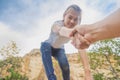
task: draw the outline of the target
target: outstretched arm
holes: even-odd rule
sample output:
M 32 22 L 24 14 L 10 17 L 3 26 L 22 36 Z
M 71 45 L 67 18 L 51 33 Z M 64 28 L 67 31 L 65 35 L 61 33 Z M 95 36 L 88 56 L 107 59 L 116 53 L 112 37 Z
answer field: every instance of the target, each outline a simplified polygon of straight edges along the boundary
M 69 36 L 73 29 L 65 27 L 66 26 L 62 26 L 55 24 L 55 26 L 54 24 L 52 28 L 53 32 L 57 33 L 61 36 L 67 37 L 70 38 L 70 36 Z
M 93 37 L 93 39 L 89 41 L 94 42 L 100 40 L 108 39 L 111 38 L 120 37 L 120 9 L 119 9 L 113 13 L 112 14 L 108 16 L 104 19 L 100 21 L 90 25 L 92 29 L 86 34 L 85 38 L 89 39 L 91 37 L 89 36 Z
M 77 39 L 73 39 L 75 40 L 78 39 L 79 41 L 79 43 L 78 43 L 75 41 L 73 41 L 75 47 L 79 49 L 80 48 L 84 49 L 85 48 L 89 47 L 90 46 L 85 44 L 87 43 L 81 38 L 87 39 L 85 40 L 88 40 L 89 43 L 93 43 L 100 40 L 108 39 L 118 37 L 120 37 L 120 9 L 119 9 L 113 13 L 102 20 L 92 24 L 84 25 L 79 25 L 71 32 L 70 36 L 71 36 Z M 77 31 L 77 35 L 78 33 L 80 37 L 74 37 L 74 36 Z

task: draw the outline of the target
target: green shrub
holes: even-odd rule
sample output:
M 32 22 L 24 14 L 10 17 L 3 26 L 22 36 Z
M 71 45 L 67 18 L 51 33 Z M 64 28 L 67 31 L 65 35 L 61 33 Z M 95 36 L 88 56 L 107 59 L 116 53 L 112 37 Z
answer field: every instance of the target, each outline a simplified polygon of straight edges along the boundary
M 15 71 L 14 70 L 13 68 L 12 68 L 8 70 L 10 73 L 10 75 L 5 77 L 6 78 L 0 78 L 0 80 L 28 80 L 28 78 L 24 75 L 22 75 Z
M 105 80 L 103 77 L 105 76 L 101 73 L 98 73 L 93 75 L 94 80 Z

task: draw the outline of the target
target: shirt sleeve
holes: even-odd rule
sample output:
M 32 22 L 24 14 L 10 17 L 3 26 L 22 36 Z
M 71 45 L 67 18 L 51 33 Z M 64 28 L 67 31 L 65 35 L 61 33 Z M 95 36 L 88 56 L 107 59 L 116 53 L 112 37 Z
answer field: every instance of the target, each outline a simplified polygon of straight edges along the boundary
M 54 23 L 52 27 L 52 31 L 57 34 L 64 37 L 71 38 L 69 36 L 72 29 L 70 29 L 64 26 L 62 22 L 58 21 Z
M 52 26 L 52 31 L 55 33 L 59 34 L 59 32 L 62 26 L 57 20 Z

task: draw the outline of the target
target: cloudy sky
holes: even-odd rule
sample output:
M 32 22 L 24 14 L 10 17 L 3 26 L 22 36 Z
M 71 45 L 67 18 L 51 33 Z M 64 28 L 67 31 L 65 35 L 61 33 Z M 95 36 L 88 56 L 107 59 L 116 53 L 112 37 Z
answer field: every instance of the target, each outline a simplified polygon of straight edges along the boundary
M 21 50 L 21 55 L 23 55 L 31 51 L 32 49 L 41 47 L 40 46 L 40 43 L 46 39 L 47 39 L 50 32 L 51 26 L 52 25 L 54 21 L 62 19 L 63 14 L 65 10 L 68 6 L 72 4 L 76 4 L 80 6 L 83 12 L 82 15 L 82 24 L 88 24 L 93 23 L 102 19 L 110 14 L 120 7 L 120 1 L 118 0 L 0 0 L 0 48 L 5 45 L 10 41 L 14 41 L 18 44 L 17 45 Z M 66 49 L 65 47 L 67 53 L 73 53 L 77 51 L 70 43 L 69 43 L 65 45 Z

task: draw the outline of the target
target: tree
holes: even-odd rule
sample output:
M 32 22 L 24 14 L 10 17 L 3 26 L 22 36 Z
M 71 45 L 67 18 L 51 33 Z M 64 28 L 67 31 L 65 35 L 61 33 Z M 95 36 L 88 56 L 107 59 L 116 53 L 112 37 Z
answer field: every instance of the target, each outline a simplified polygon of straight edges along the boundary
M 103 40 L 98 42 L 94 44 L 90 50 L 91 53 L 96 53 L 104 55 L 104 57 L 105 57 L 107 62 L 109 63 L 110 69 L 111 70 L 113 74 L 116 79 L 117 80 L 119 80 L 118 73 L 117 75 L 116 68 L 115 70 L 111 63 L 109 55 L 110 56 L 115 56 L 113 57 L 117 59 L 117 62 L 120 63 L 120 58 L 119 54 L 120 56 L 120 38 L 115 38 L 117 39 L 113 39 Z M 104 62 L 102 61 L 100 61 L 97 59 L 98 60 L 97 63 L 98 65 L 99 63 L 104 64 L 100 62 Z M 120 65 L 120 64 L 119 64 L 117 65 L 119 66 Z M 117 58 L 118 56 L 119 58 Z
M 111 55 L 109 54 L 113 54 L 120 55 L 120 38 L 115 38 L 117 39 L 113 39 L 103 40 L 98 42 L 93 45 L 92 49 L 89 50 L 92 52 L 101 53 L 105 53 Z
M 0 73 L 2 77 L 2 72 L 4 69 L 4 68 L 8 67 L 7 71 L 9 72 L 9 69 L 13 69 L 16 70 L 21 67 L 21 64 L 20 64 L 22 61 L 22 59 L 16 55 L 20 54 L 19 53 L 20 49 L 18 49 L 17 45 L 14 41 L 10 41 L 7 45 L 3 46 L 0 50 L 0 55 L 4 57 L 4 59 L 2 60 L 0 60 Z
M 17 56 L 19 54 L 20 48 L 19 50 L 15 41 L 10 41 L 7 45 L 2 47 L 0 50 L 0 55 L 4 57 L 5 59 L 9 57 Z

